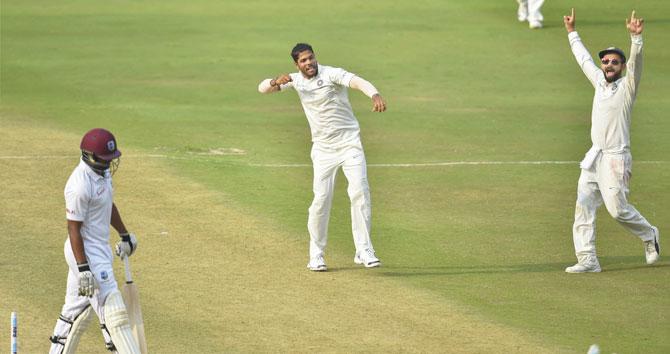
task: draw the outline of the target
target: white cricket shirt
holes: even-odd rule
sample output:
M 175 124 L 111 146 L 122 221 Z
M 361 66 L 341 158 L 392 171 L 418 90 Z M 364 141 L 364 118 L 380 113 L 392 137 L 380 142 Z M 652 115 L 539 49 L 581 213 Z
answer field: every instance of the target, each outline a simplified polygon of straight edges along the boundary
M 104 177 L 92 170 L 83 160 L 73 171 L 66 184 L 64 192 L 66 207 L 66 219 L 82 222 L 81 233 L 83 240 L 85 252 L 89 262 L 92 263 L 103 260 L 112 261 L 112 255 L 109 243 L 110 225 L 113 200 L 113 192 L 111 176 L 107 170 Z
M 642 35 L 631 35 L 631 48 L 627 64 L 626 75 L 613 83 L 608 83 L 601 68 L 596 65 L 576 32 L 571 32 L 568 36 L 572 51 L 578 63 L 589 80 L 595 88 L 595 93 L 593 101 L 591 135 L 593 146 L 592 150 L 600 150 L 606 153 L 619 153 L 630 150 L 630 126 L 632 114 L 632 110 L 641 76 L 642 66 Z
M 290 74 L 292 81 L 280 87 L 283 89 L 293 87 L 297 92 L 310 126 L 313 143 L 329 148 L 336 148 L 358 140 L 360 135 L 360 128 L 348 98 L 348 89 L 350 81 L 355 75 L 340 68 L 318 65 L 318 74 L 311 78 L 306 78 L 299 72 Z

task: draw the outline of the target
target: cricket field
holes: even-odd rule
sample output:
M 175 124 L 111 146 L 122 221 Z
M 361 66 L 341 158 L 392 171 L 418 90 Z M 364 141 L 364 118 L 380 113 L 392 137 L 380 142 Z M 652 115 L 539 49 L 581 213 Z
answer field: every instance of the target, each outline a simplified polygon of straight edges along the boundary
M 111 129 L 123 154 L 115 179 L 115 201 L 128 228 L 139 236 L 139 248 L 132 258 L 135 281 L 139 287 L 150 353 L 261 353 L 266 352 L 399 353 L 584 353 L 597 342 L 604 353 L 670 353 L 670 70 L 670 3 L 664 0 L 547 1 L 543 8 L 545 29 L 532 30 L 517 21 L 515 0 L 311 1 L 229 0 L 66 1 L 6 0 L 1 3 L 0 212 L 0 352 L 9 347 L 10 312 L 19 312 L 19 353 L 45 353 L 63 301 L 67 271 L 62 249 L 66 235 L 63 188 L 78 159 L 80 138 L 92 127 Z M 578 31 L 592 54 L 613 44 L 629 52 L 630 40 L 624 21 L 633 9 L 645 20 L 643 74 L 632 122 L 633 175 L 630 200 L 661 232 L 661 260 L 651 267 L 645 264 L 642 242 L 619 226 L 602 207 L 599 212 L 597 245 L 602 274 L 565 274 L 564 268 L 575 263 L 572 234 L 579 161 L 590 146 L 590 118 L 593 89 L 572 57 L 562 19 L 575 6 Z M 372 82 L 387 100 L 388 112 L 372 113 L 370 100 L 358 91 L 349 91 L 367 156 L 373 208 L 372 240 L 383 267 L 369 270 L 355 265 L 345 177 L 339 174 L 329 230 L 328 273 L 311 273 L 305 267 L 308 260 L 307 209 L 311 201 L 310 131 L 295 91 L 265 96 L 256 91 L 260 80 L 296 70 L 288 53 L 296 42 L 312 43 L 320 63 L 344 68 Z M 93 324 L 81 341 L 79 353 L 106 353 L 99 329 Z M 115 278 L 123 280 L 122 262 L 116 261 Z

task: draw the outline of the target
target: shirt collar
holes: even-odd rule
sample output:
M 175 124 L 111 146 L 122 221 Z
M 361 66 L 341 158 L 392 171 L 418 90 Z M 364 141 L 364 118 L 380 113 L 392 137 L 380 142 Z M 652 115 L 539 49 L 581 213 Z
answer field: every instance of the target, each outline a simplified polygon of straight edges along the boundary
M 605 89 L 612 88 L 610 89 L 615 90 L 621 85 L 621 81 L 625 78 L 623 77 L 619 78 L 619 79 L 612 83 L 608 83 L 606 79 L 602 79 L 601 83 L 600 83 L 602 88 Z
M 96 172 L 87 164 L 82 160 L 80 160 L 80 164 L 79 164 L 86 172 L 90 177 L 97 181 L 99 181 L 108 177 L 109 177 L 110 171 L 109 173 L 109 169 L 105 170 L 105 176 L 102 176 Z
M 314 76 L 310 78 L 306 78 L 300 71 L 298 73 L 303 79 L 309 82 L 315 80 L 319 78 L 321 74 L 323 69 L 320 63 L 317 66 L 317 74 Z

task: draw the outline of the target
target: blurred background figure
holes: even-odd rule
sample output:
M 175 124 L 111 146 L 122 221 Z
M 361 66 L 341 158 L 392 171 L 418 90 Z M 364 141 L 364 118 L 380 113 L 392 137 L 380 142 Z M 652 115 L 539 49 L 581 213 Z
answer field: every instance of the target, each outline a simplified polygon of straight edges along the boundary
M 530 29 L 539 29 L 543 27 L 543 17 L 540 10 L 545 0 L 517 0 L 519 5 L 517 13 L 519 22 L 523 22 L 528 21 Z

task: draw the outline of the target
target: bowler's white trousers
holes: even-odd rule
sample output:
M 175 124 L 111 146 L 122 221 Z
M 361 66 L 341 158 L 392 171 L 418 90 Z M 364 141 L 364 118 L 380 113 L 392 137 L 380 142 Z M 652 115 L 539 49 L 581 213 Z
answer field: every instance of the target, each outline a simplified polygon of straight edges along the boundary
M 366 169 L 366 162 L 364 152 L 360 140 L 356 139 L 353 143 L 337 148 L 328 148 L 315 143 L 312 148 L 311 155 L 313 163 L 314 174 L 313 185 L 314 199 L 309 209 L 308 228 L 310 236 L 310 259 L 324 254 L 327 242 L 328 225 L 337 170 L 341 167 L 348 182 L 348 193 L 351 203 L 351 215 L 353 239 L 357 253 L 368 248 L 373 249 L 370 237 L 371 223 L 371 201 Z
M 595 244 L 595 224 L 597 208 L 604 202 L 609 214 L 626 229 L 644 241 L 653 240 L 655 236 L 651 225 L 627 200 L 632 169 L 632 158 L 630 152 L 612 153 L 605 153 L 600 151 L 590 167 L 582 169 L 578 184 L 578 189 L 573 230 L 573 240 L 576 254 L 579 260 L 582 256 L 596 255 Z

